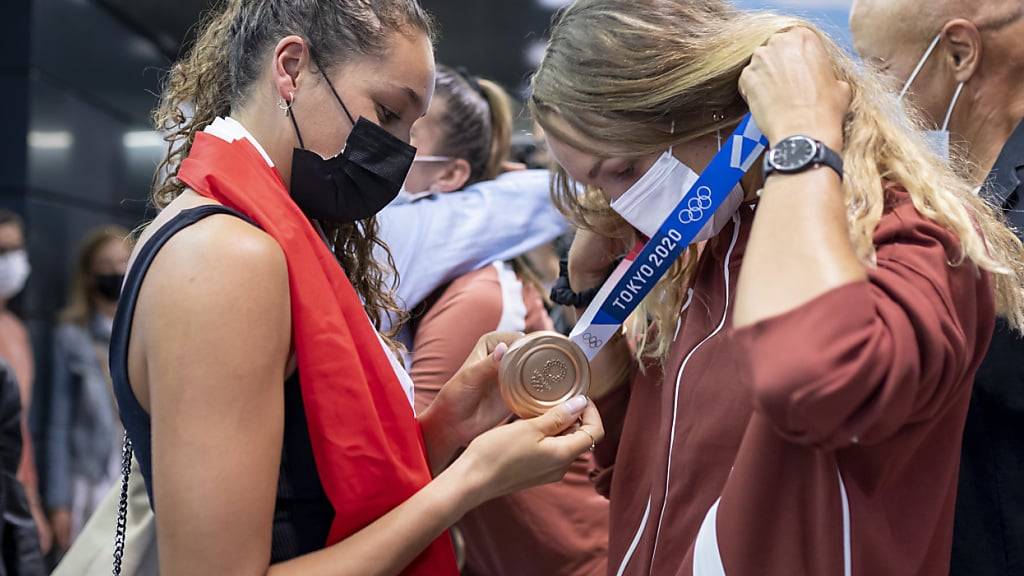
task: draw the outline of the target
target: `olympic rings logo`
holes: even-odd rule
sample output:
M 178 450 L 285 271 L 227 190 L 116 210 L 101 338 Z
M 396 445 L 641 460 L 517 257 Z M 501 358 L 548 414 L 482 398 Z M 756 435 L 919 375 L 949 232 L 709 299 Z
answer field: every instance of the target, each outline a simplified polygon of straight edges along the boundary
M 601 347 L 604 342 L 600 339 L 594 336 L 590 332 L 586 332 L 580 337 L 591 349 L 595 349 Z
M 705 210 L 710 209 L 712 202 L 711 189 L 707 186 L 700 186 L 696 191 L 696 195 L 688 200 L 687 207 L 681 210 L 678 214 L 679 221 L 683 224 L 687 224 L 699 221 L 703 219 Z

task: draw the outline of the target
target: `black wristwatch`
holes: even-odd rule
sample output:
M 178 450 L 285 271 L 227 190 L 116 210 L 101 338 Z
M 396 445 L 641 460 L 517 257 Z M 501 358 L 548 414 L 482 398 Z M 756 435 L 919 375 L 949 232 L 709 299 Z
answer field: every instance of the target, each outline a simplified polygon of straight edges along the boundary
M 764 172 L 766 177 L 776 172 L 787 174 L 793 174 L 803 172 L 810 168 L 824 165 L 834 170 L 842 180 L 844 171 L 842 158 L 834 151 L 821 142 L 807 136 L 797 135 L 785 139 L 777 143 L 764 157 Z

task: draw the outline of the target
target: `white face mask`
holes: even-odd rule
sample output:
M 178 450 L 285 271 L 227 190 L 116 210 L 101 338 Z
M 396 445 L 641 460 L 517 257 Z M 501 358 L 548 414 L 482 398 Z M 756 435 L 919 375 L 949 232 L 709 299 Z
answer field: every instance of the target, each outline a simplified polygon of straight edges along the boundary
M 0 299 L 7 300 L 18 294 L 24 287 L 30 272 L 30 268 L 27 253 L 24 249 L 9 251 L 0 257 Z
M 649 238 L 653 237 L 669 215 L 700 177 L 696 172 L 676 158 L 671 149 L 662 155 L 648 171 L 620 197 L 611 203 L 611 208 L 635 228 Z M 692 242 L 697 243 L 713 238 L 722 230 L 742 204 L 744 193 L 737 185 Z
M 959 82 L 948 108 L 941 128 L 937 130 L 930 130 L 925 133 L 924 137 L 932 151 L 941 158 L 945 160 L 949 160 L 950 136 L 948 128 L 954 108 L 962 92 L 965 82 Z M 942 38 L 941 31 L 933 40 L 925 52 L 906 82 L 899 95 L 901 102 L 917 77 L 920 73 Z
M 398 195 L 392 205 L 399 205 L 406 204 L 437 193 L 437 190 L 433 190 L 429 188 L 425 190 L 411 191 L 403 184 Z M 415 156 L 413 162 L 414 168 L 417 163 L 424 164 L 449 162 L 457 159 L 451 156 L 429 155 Z

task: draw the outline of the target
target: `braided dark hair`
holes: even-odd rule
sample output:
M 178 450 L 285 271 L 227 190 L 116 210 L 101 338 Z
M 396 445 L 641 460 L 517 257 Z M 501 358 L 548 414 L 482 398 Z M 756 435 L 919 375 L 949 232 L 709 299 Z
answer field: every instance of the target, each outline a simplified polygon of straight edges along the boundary
M 466 160 L 470 165 L 471 170 L 467 185 L 496 178 L 504 171 L 504 163 L 510 159 L 513 118 L 511 98 L 501 86 L 492 81 L 474 76 L 465 69 L 438 65 L 435 83 L 435 99 L 444 102 L 447 107 L 441 120 L 442 132 L 437 152 L 443 155 Z M 547 304 L 551 304 L 536 267 L 522 254 L 510 261 L 515 272 L 521 280 L 534 286 Z
M 509 159 L 511 150 L 512 112 L 511 100 L 506 91 L 494 82 L 472 76 L 463 69 L 456 69 L 443 65 L 438 65 L 435 85 L 435 98 L 446 103 L 446 109 L 441 121 L 444 131 L 440 141 L 438 153 L 464 159 L 470 164 L 471 172 L 467 185 L 495 178 L 502 173 L 502 164 Z

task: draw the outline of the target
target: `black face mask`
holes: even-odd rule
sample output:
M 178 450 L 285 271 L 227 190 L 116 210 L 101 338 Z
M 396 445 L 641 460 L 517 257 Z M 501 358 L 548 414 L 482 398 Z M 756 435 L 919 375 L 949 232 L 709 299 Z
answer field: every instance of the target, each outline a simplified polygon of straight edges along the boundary
M 353 126 L 342 154 L 326 160 L 305 148 L 294 114 L 289 112 L 301 148 L 294 149 L 291 171 L 291 196 L 301 210 L 310 218 L 340 224 L 363 220 L 374 216 L 397 197 L 412 165 L 416 149 L 397 138 L 376 124 L 362 117 L 355 121 L 331 83 L 325 78 L 332 92 Z
M 110 302 L 117 302 L 120 296 L 123 283 L 125 278 L 123 274 L 106 274 L 95 276 L 95 284 L 98 294 Z

